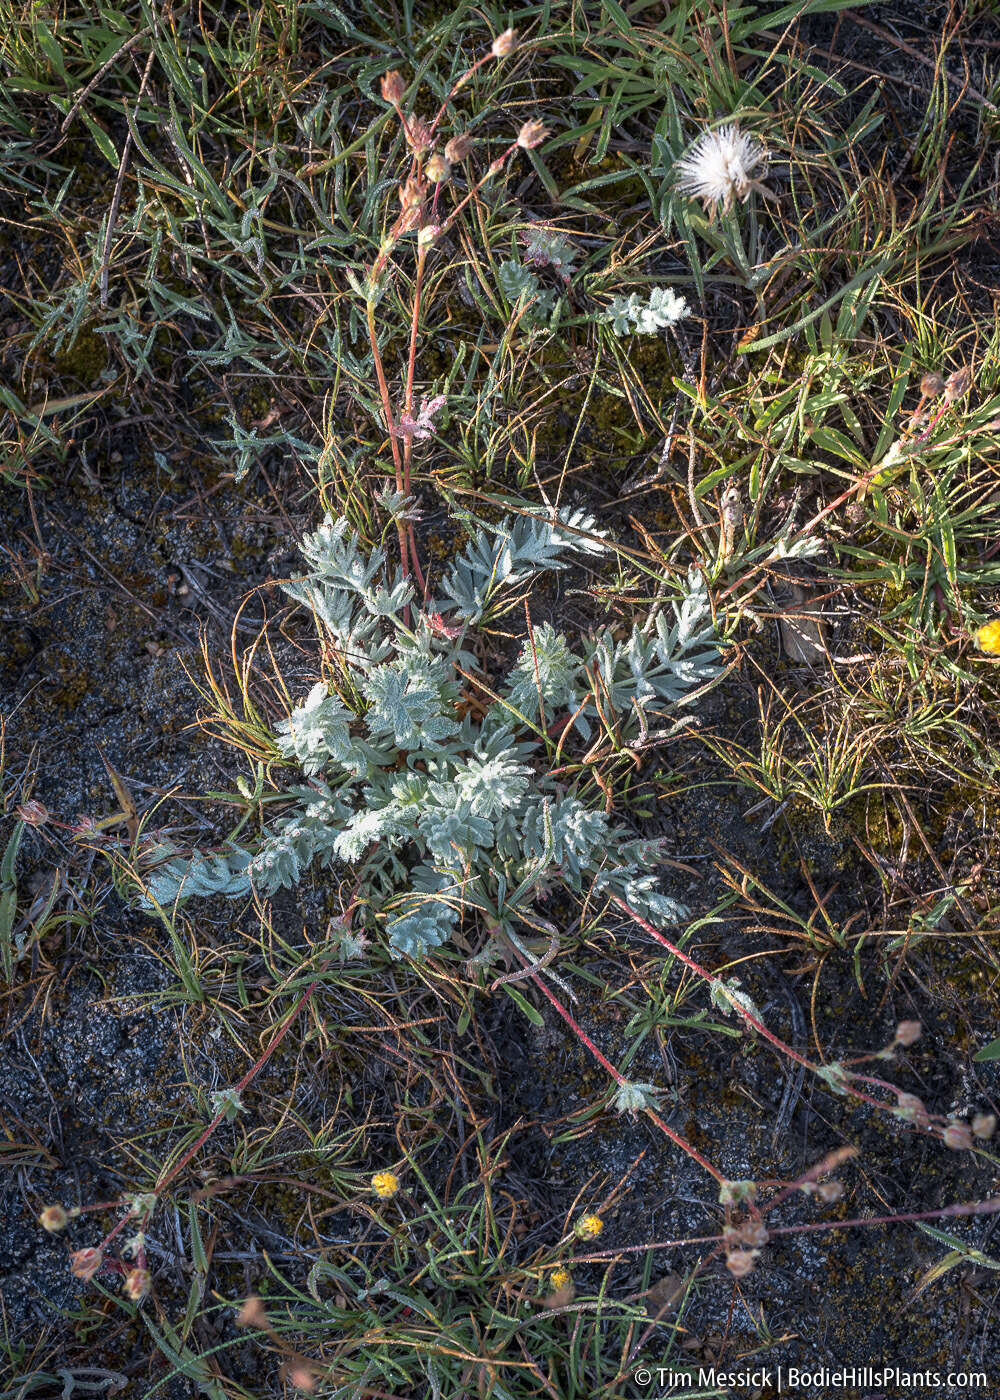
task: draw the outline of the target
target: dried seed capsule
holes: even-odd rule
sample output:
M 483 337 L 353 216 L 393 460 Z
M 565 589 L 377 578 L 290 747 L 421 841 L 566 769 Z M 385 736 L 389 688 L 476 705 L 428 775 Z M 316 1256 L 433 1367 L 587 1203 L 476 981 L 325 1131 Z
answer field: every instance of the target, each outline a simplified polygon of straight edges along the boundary
M 920 1098 L 907 1092 L 897 1091 L 897 1103 L 896 1114 L 922 1128 L 928 1127 L 930 1122 L 929 1114 Z
M 139 1301 L 147 1296 L 151 1287 L 151 1275 L 148 1269 L 137 1267 L 129 1272 L 124 1281 L 123 1290 L 127 1297 L 134 1301 Z
M 973 1118 L 971 1126 L 974 1136 L 982 1140 L 987 1140 L 992 1137 L 997 1125 L 997 1118 L 995 1114 L 989 1113 L 980 1113 Z
M 390 70 L 382 76 L 380 85 L 382 98 L 397 107 L 405 94 L 406 84 L 399 70 Z
M 56 1233 L 66 1228 L 69 1220 L 68 1213 L 62 1205 L 57 1204 L 44 1207 L 38 1218 L 38 1222 L 47 1232 Z
M 973 1144 L 972 1132 L 967 1124 L 953 1120 L 948 1122 L 942 1134 L 942 1140 L 946 1146 L 954 1150 L 966 1150 L 972 1148 Z
M 474 144 L 474 139 L 466 133 L 458 133 L 450 138 L 445 147 L 444 154 L 447 161 L 452 164 L 461 163 L 468 155 Z
M 262 1300 L 257 1295 L 250 1295 L 241 1307 L 236 1319 L 236 1325 L 243 1327 L 268 1328 L 269 1324 L 268 1316 Z
M 97 1274 L 103 1263 L 103 1254 L 99 1248 L 85 1248 L 74 1252 L 70 1256 L 70 1270 L 73 1276 L 86 1281 L 91 1279 Z
M 408 120 L 404 121 L 403 126 L 406 141 L 415 154 L 419 155 L 431 149 L 433 142 L 433 135 L 430 125 L 420 117 L 411 116 Z
M 448 181 L 450 174 L 450 165 L 446 157 L 438 153 L 432 153 L 428 159 L 424 168 L 424 172 L 427 179 L 434 184 L 441 184 Z
M 970 369 L 963 367 L 950 375 L 945 383 L 944 390 L 945 398 L 948 403 L 954 403 L 968 391 L 972 382 L 972 374 Z
M 423 201 L 424 191 L 420 181 L 410 178 L 399 186 L 398 193 L 401 206 L 405 209 L 416 209 L 420 207 Z

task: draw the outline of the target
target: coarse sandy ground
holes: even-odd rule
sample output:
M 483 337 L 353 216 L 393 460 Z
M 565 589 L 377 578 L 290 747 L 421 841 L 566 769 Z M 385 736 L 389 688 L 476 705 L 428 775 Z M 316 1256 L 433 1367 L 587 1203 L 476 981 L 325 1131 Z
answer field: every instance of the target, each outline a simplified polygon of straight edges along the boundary
M 508 15 L 461 6 L 345 7 L 290 1 L 267 8 L 10 6 L 0 12 L 4 439 L 0 445 L 0 858 L 0 939 L 5 985 L 0 1106 L 0 1400 L 78 1395 L 264 1397 L 308 1389 L 326 1396 L 637 1397 L 636 1367 L 893 1366 L 990 1378 L 924 1388 L 960 1400 L 1000 1384 L 997 1214 L 932 1215 L 1000 1196 L 994 1141 L 960 1146 L 842 1093 L 713 1004 L 705 986 L 626 917 L 554 890 L 545 913 L 561 933 L 553 971 L 573 993 L 574 1031 L 531 981 L 513 998 L 466 970 L 479 933 L 421 963 L 391 959 L 375 937 L 360 956 L 321 962 L 340 905 L 324 870 L 268 901 L 199 899 L 162 921 L 137 904 L 144 836 L 155 831 L 187 849 L 218 846 L 245 811 L 246 756 L 210 724 L 209 673 L 241 704 L 236 672 L 256 642 L 246 693 L 273 726 L 321 670 L 312 628 L 274 583 L 297 570 L 296 542 L 330 508 L 374 542 L 386 528 L 373 495 L 393 470 L 368 344 L 347 273 L 373 263 L 411 161 L 378 78 L 393 67 L 414 83 L 403 105 L 428 117 L 508 22 L 524 40 L 449 99 L 448 130 L 469 126 L 481 147 L 439 196 L 450 210 L 531 117 L 550 125 L 549 142 L 514 155 L 433 248 L 416 359 L 417 397 L 448 390 L 447 417 L 413 459 L 420 557 L 439 573 L 462 539 L 457 508 L 559 498 L 592 511 L 626 555 L 541 579 L 530 612 L 571 632 L 646 616 L 658 582 L 696 561 L 707 574 L 728 670 L 686 731 L 600 772 L 606 800 L 634 834 L 664 839 L 663 886 L 689 909 L 683 948 L 711 971 L 737 977 L 768 1028 L 818 1067 L 881 1050 L 905 1021 L 922 1023 L 920 1040 L 861 1068 L 920 1098 L 937 1125 L 1000 1113 L 998 930 L 997 664 L 972 639 L 997 608 L 998 193 L 1000 27 L 994 6 L 788 5 L 730 13 L 709 4 L 528 6 Z M 795 1191 L 767 1217 L 773 1233 L 744 1277 L 725 1266 L 718 1184 L 648 1116 L 614 1113 L 611 1080 L 578 1031 L 631 1080 L 656 1084 L 662 1122 L 731 1181 L 762 1183 L 763 1198 L 843 1147 L 840 1200 Z M 734 115 L 772 148 L 767 189 L 712 222 L 671 223 L 672 176 L 653 145 Z M 68 1253 L 95 1245 L 213 1119 L 212 1094 L 238 1082 L 272 1042 L 319 964 L 321 981 L 242 1100 L 160 1195 L 145 1232 L 152 1291 L 132 1303 L 113 1264 L 88 1281 L 70 1274 Z M 673 337 L 614 336 L 603 314 L 612 297 L 674 286 L 694 308 Z M 410 240 L 379 310 L 382 355 L 396 393 L 407 369 L 414 254 Z M 570 242 L 577 265 L 533 264 L 544 314 L 499 281 L 539 221 Z M 896 439 L 915 440 L 945 401 L 922 402 L 920 376 L 970 367 L 972 384 L 894 467 L 873 471 Z M 772 551 L 784 523 L 816 520 L 817 553 L 788 561 Z M 526 631 L 516 612 L 491 636 L 482 665 L 500 666 Z M 668 1387 L 674 1395 L 777 1394 L 767 1385 Z M 84 1210 L 56 1234 L 36 1222 L 54 1202 Z M 743 512 L 728 551 L 722 500 L 730 489 Z M 832 1228 L 837 1221 L 924 1213 L 928 1220 Z M 402 1190 L 379 1202 L 371 1174 L 392 1169 Z M 749 241 L 749 273 L 720 232 L 733 226 Z M 605 1222 L 596 1241 L 572 1233 L 585 1210 Z M 914 1394 L 891 1381 L 847 1393 Z

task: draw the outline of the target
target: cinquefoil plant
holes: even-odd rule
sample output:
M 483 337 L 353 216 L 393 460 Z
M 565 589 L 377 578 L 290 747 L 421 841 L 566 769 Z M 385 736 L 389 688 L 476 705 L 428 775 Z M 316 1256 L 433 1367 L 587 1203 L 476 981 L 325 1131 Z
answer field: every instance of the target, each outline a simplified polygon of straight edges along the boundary
M 515 939 L 513 923 L 531 917 L 531 904 L 558 878 L 574 891 L 614 892 L 655 922 L 675 922 L 684 911 L 655 885 L 656 842 L 633 840 L 568 780 L 557 751 L 611 723 L 620 745 L 646 741 L 649 720 L 673 708 L 720 673 L 719 653 L 704 580 L 692 570 L 686 595 L 647 627 L 619 640 L 605 627 L 573 650 L 568 640 L 547 623 L 533 629 L 502 687 L 487 679 L 469 646 L 476 626 L 534 572 L 564 567 L 566 554 L 605 550 L 590 516 L 564 509 L 554 516 L 529 511 L 492 528 L 480 525 L 443 580 L 443 599 L 421 606 L 410 581 L 390 572 L 381 549 L 365 557 L 346 521 L 329 518 L 301 544 L 310 572 L 284 587 L 314 615 L 332 670 L 276 728 L 275 746 L 300 769 L 303 781 L 285 792 L 290 805 L 251 849 L 232 844 L 223 854 L 181 856 L 174 847 L 158 847 L 161 863 L 145 878 L 146 901 L 163 906 L 193 895 L 271 893 L 296 883 L 310 865 L 341 867 L 355 889 L 354 916 L 370 931 L 383 931 L 393 953 L 419 957 L 445 942 L 461 920 L 478 916 L 488 931 Z

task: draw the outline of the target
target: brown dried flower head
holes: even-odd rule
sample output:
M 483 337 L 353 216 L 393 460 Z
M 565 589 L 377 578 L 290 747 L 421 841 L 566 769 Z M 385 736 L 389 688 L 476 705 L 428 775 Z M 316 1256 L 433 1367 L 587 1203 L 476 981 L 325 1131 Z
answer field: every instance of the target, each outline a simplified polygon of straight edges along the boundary
M 538 121 L 532 120 L 523 124 L 519 132 L 516 144 L 523 150 L 528 150 L 537 147 L 545 140 L 549 133 L 544 124 Z
M 769 1232 L 761 1219 L 749 1219 L 739 1227 L 743 1243 L 753 1247 L 760 1247 L 766 1244 L 769 1238 Z
M 509 55 L 517 46 L 517 31 L 513 28 L 509 28 L 494 38 L 491 48 L 492 56 L 498 59 Z
M 398 191 L 400 203 L 403 209 L 417 209 L 423 204 L 424 190 L 421 182 L 413 178 L 409 178 L 400 185 Z
M 921 378 L 920 387 L 921 395 L 926 398 L 937 397 L 945 387 L 944 377 L 937 372 L 928 372 Z
M 907 1092 L 897 1091 L 897 1113 L 920 1127 L 929 1127 L 929 1114 L 920 1098 Z
M 38 1222 L 48 1233 L 57 1233 L 66 1228 L 70 1217 L 61 1203 L 44 1207 L 38 1218 Z
M 399 70 L 390 70 L 381 77 L 381 95 L 384 100 L 398 107 L 406 91 L 406 84 Z
M 127 1297 L 133 1301 L 137 1302 L 149 1295 L 152 1280 L 149 1270 L 141 1267 L 135 1267 L 126 1275 L 123 1286 L 123 1290 Z
M 734 1250 L 726 1255 L 726 1266 L 734 1278 L 744 1278 L 753 1270 L 756 1260 L 756 1251 L 750 1250 Z
M 415 155 L 419 155 L 431 149 L 433 142 L 433 133 L 430 124 L 420 117 L 412 116 L 403 123 L 405 139 Z
M 422 219 L 425 189 L 422 181 L 410 177 L 398 189 L 399 198 L 402 209 L 394 231 L 397 237 L 409 232 L 418 227 Z
M 70 1254 L 70 1270 L 73 1276 L 86 1281 L 91 1279 L 97 1274 L 103 1263 L 103 1255 L 100 1249 L 91 1247 L 82 1249 Z
M 967 1150 L 973 1148 L 973 1137 L 969 1125 L 956 1120 L 948 1122 L 942 1134 L 942 1140 L 946 1146 L 954 1150 Z
M 474 144 L 474 139 L 466 133 L 458 133 L 450 138 L 445 147 L 444 154 L 447 161 L 452 164 L 461 163 L 468 155 Z
M 37 800 L 32 799 L 17 806 L 14 812 L 17 818 L 29 825 L 37 827 L 44 825 L 49 821 L 50 814 L 44 804 Z
M 964 367 L 953 372 L 945 382 L 944 390 L 945 398 L 948 403 L 954 403 L 968 392 L 972 382 L 972 374 L 970 368 Z
M 312 1371 L 305 1362 L 296 1361 L 282 1368 L 284 1378 L 293 1386 L 301 1391 L 312 1392 L 316 1386 L 316 1379 Z
M 236 1318 L 236 1325 L 243 1327 L 266 1328 L 270 1323 L 262 1300 L 257 1295 L 251 1295 L 244 1302 Z

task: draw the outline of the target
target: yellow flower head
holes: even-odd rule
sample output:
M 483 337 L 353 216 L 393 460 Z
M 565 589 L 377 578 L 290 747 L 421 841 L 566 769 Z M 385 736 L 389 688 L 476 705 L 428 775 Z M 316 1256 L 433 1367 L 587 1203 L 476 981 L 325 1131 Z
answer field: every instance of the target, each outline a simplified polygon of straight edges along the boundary
M 566 1289 L 571 1285 L 571 1275 L 568 1269 L 559 1266 L 552 1274 L 549 1281 L 552 1290 L 556 1292 L 561 1292 Z
M 990 655 L 1000 655 L 1000 618 L 991 621 L 980 627 L 975 634 L 976 643 L 980 650 Z
M 372 1189 L 379 1199 L 389 1199 L 397 1194 L 399 1187 L 399 1181 L 396 1175 L 390 1171 L 385 1171 L 374 1174 L 371 1180 Z
M 576 1223 L 575 1232 L 580 1239 L 588 1241 L 596 1239 L 604 1228 L 604 1221 L 597 1214 L 586 1214 Z

